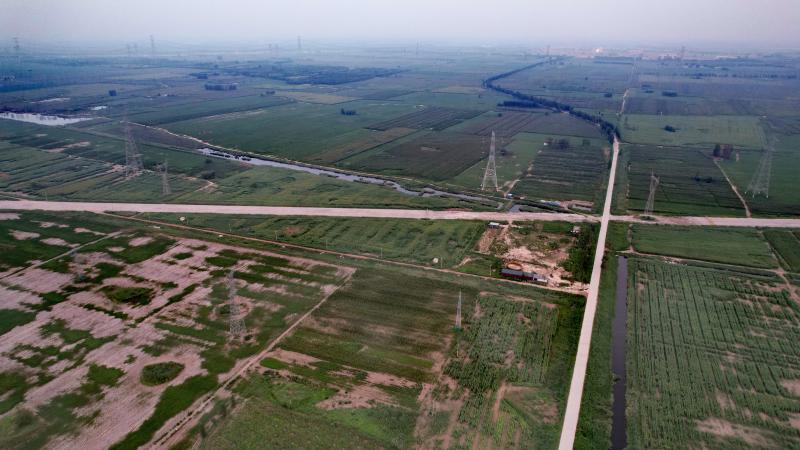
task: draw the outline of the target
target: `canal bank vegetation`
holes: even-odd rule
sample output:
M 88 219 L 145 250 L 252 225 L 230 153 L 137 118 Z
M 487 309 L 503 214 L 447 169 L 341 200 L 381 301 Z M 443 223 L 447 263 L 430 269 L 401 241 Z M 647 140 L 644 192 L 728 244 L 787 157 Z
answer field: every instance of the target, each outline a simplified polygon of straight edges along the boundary
M 616 294 L 618 252 L 628 247 L 626 236 L 628 225 L 621 223 L 610 223 L 607 239 L 607 251 L 603 264 L 597 311 L 595 317 L 591 346 L 578 424 L 574 446 L 575 450 L 609 448 L 611 443 L 612 393 L 614 378 L 612 371 L 612 326 Z

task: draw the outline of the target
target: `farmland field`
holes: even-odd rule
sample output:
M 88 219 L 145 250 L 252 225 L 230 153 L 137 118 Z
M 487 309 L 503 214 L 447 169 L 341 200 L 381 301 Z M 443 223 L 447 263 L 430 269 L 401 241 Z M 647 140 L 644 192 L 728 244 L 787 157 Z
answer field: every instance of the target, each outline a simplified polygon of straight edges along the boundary
M 4 330 L 2 375 L 5 380 L 22 380 L 4 384 L 3 412 L 9 412 L 2 440 L 4 448 L 15 448 L 20 441 L 34 447 L 99 445 L 98 435 L 83 425 L 89 414 L 94 425 L 107 431 L 102 436 L 103 447 L 134 448 L 149 441 L 165 422 L 222 381 L 244 359 L 256 354 L 296 316 L 328 295 L 353 273 L 351 268 L 194 239 L 190 237 L 161 234 L 131 226 L 122 230 L 126 222 L 90 215 L 29 214 L 13 217 L 7 214 L 3 223 L 47 254 L 49 246 L 61 247 L 63 256 L 41 266 L 28 267 L 2 279 L 3 318 L 16 311 L 16 325 Z M 164 381 L 140 385 L 140 373 L 146 365 L 172 361 L 175 371 Z M 240 338 L 227 335 L 230 311 L 227 306 L 232 285 L 246 330 Z M 74 244 L 92 242 L 67 255 Z M 110 226 L 120 231 L 109 235 Z
M 442 132 L 432 132 L 421 136 L 409 141 L 394 143 L 367 153 L 356 160 L 348 161 L 347 166 L 351 169 L 395 175 L 415 175 L 423 178 L 435 180 L 444 180 L 458 174 L 489 154 L 487 138 L 460 133 Z
M 600 140 L 555 137 L 547 145 L 542 147 L 535 160 L 532 171 L 524 175 L 514 188 L 513 193 L 532 199 L 559 200 L 580 200 L 592 202 L 600 198 L 600 188 L 605 181 L 610 155 L 608 147 Z
M 466 252 L 472 248 L 485 227 L 484 222 L 470 221 L 450 221 L 444 222 L 394 219 L 297 217 L 204 215 L 191 215 L 191 226 L 217 230 L 236 234 L 341 252 L 365 254 L 382 258 L 425 265 L 438 265 L 433 263 L 434 258 L 440 261 L 439 266 L 454 266 L 462 260 Z M 151 214 L 144 217 L 178 224 L 179 214 Z
M 516 181 L 528 171 L 548 136 L 529 133 L 518 133 L 508 142 L 504 137 L 497 138 L 496 169 L 499 187 L 503 190 L 510 189 Z M 450 183 L 473 189 L 479 188 L 482 182 L 486 165 L 486 158 L 447 181 Z
M 210 445 L 229 445 L 251 447 L 290 440 L 292 446 L 318 448 L 324 445 L 312 434 L 302 433 L 296 422 L 317 424 L 322 429 L 330 429 L 334 443 L 348 435 L 367 446 L 375 445 L 406 448 L 416 444 L 433 447 L 449 442 L 453 445 L 524 445 L 529 438 L 549 447 L 557 440 L 564 383 L 560 377 L 570 364 L 557 353 L 573 344 L 565 333 L 574 319 L 567 298 L 538 295 L 528 299 L 498 292 L 480 293 L 475 287 L 462 285 L 463 306 L 463 331 L 454 331 L 452 320 L 459 287 L 447 281 L 382 270 L 356 273 L 351 285 L 339 291 L 293 334 L 261 363 L 266 374 L 254 381 L 273 395 L 256 397 L 255 406 L 277 413 L 280 421 L 297 420 L 270 433 L 250 429 L 249 407 L 224 420 L 209 438 Z M 403 302 L 392 301 L 392 293 L 413 283 L 414 289 L 406 289 Z M 491 344 L 486 337 L 499 327 L 506 332 Z M 512 369 L 506 367 L 507 358 L 513 358 Z
M 660 214 L 714 215 L 727 216 L 744 215 L 744 208 L 722 172 L 710 157 L 710 150 L 667 147 L 628 145 L 623 148 L 624 153 L 620 159 L 626 163 L 617 174 L 623 182 L 622 188 L 617 194 L 627 205 L 626 209 L 634 211 L 643 211 L 650 189 L 650 181 L 651 173 L 660 179 L 655 195 L 654 212 Z
M 800 272 L 800 232 L 788 230 L 764 230 L 763 234 L 775 252 L 779 257 L 782 265 L 788 270 L 795 272 Z
M 466 119 L 469 119 L 480 113 L 476 111 L 437 107 L 431 107 L 386 121 L 370 125 L 369 128 L 381 131 L 385 131 L 392 128 L 432 129 L 440 131 L 457 124 Z
M 731 228 L 709 227 L 653 226 L 634 224 L 632 228 L 632 244 L 636 251 L 653 254 L 739 265 L 764 268 L 777 268 L 777 262 L 769 246 L 759 230 L 747 228 L 741 229 Z
M 627 140 L 633 143 L 673 146 L 687 146 L 694 147 L 701 146 L 712 147 L 716 144 L 734 144 L 738 147 L 750 149 L 760 149 L 763 145 L 763 133 L 758 118 L 749 116 L 650 116 L 630 114 L 626 114 L 623 121 L 622 130 Z M 673 126 L 677 131 L 671 132 L 665 130 L 664 126 Z
M 634 448 L 665 448 L 697 445 L 716 448 L 769 447 L 797 447 L 800 436 L 793 425 L 800 403 L 796 387 L 800 372 L 797 362 L 798 307 L 779 278 L 671 264 L 637 258 L 629 261 L 628 316 L 628 352 L 635 357 L 628 358 L 628 442 Z
M 412 106 L 403 104 L 368 101 L 355 101 L 347 104 L 347 109 L 355 110 L 357 115 L 342 115 L 340 105 L 326 105 L 302 103 L 295 103 L 277 106 L 265 109 L 164 124 L 164 127 L 172 131 L 197 137 L 217 145 L 260 153 L 283 156 L 296 160 L 305 159 L 353 139 L 357 139 L 370 133 L 365 127 L 379 121 L 388 119 L 412 110 Z
M 231 202 L 247 204 L 268 202 L 289 205 L 389 206 L 398 207 L 416 205 L 436 208 L 463 205 L 468 203 L 435 197 L 419 197 L 400 193 L 386 187 L 345 181 L 279 168 L 253 167 L 219 158 L 209 158 L 199 154 L 167 147 L 140 145 L 145 167 L 153 170 L 166 159 L 170 167 L 169 183 L 172 193 L 163 196 L 161 174 L 148 170 L 133 178 L 126 178 L 117 163 L 124 159 L 124 145 L 121 141 L 75 131 L 36 126 L 8 126 L 2 120 L 0 131 L 9 130 L 9 141 L 0 141 L 0 189 L 15 195 L 32 196 L 54 200 L 98 200 L 141 201 L 222 203 Z M 23 138 L 26 131 L 47 131 Z M 309 191 L 317 194 L 309 197 Z

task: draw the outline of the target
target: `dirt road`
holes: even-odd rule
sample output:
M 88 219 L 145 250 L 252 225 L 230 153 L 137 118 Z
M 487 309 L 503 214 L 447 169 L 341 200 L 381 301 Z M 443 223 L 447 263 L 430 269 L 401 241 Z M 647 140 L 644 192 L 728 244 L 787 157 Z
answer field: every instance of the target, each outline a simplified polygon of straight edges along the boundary
M 10 201 L 0 201 L 0 210 L 82 211 L 99 213 L 110 212 L 174 213 L 183 214 L 199 213 L 208 214 L 233 214 L 256 215 L 298 216 L 347 217 L 426 219 L 445 220 L 481 220 L 494 221 L 517 220 L 561 221 L 577 222 L 596 221 L 596 217 L 577 214 L 521 212 L 516 213 L 502 212 L 483 212 L 447 210 L 357 208 L 291 207 L 234 205 L 170 204 L 146 203 L 112 203 L 33 201 L 28 200 Z
M 595 315 L 597 307 L 602 266 L 608 227 L 611 217 L 610 210 L 619 151 L 619 142 L 616 138 L 613 145 L 613 154 L 600 228 L 596 249 L 592 273 L 588 290 L 587 297 L 570 388 L 564 415 L 562 431 L 559 446 L 559 450 L 572 450 L 577 427 L 590 348 Z
M 134 203 L 63 202 L 55 201 L 9 200 L 0 200 L 0 210 L 30 210 L 92 212 L 96 213 L 113 212 L 198 214 L 226 214 L 292 216 L 345 217 L 452 220 L 511 221 L 543 221 L 598 222 L 599 217 L 579 214 L 520 212 L 483 212 L 450 210 L 355 208 L 295 207 L 233 205 Z M 785 219 L 683 216 L 656 216 L 651 220 L 645 220 L 637 216 L 627 215 L 609 215 L 609 221 L 635 223 L 699 226 L 754 227 L 777 228 L 800 228 L 800 219 Z

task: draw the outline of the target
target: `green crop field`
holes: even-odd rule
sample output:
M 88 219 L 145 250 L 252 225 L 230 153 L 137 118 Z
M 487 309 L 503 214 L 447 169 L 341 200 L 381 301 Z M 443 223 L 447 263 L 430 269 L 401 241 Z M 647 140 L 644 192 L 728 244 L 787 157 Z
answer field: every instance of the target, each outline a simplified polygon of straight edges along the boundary
M 253 152 L 283 156 L 293 159 L 306 159 L 350 140 L 361 138 L 371 132 L 363 127 L 413 111 L 413 105 L 364 101 L 354 101 L 346 104 L 346 109 L 357 111 L 356 115 L 340 115 L 341 105 L 330 105 L 295 103 L 251 111 L 163 124 L 165 128 L 175 132 L 191 135 L 215 144 Z
M 468 446 L 527 444 L 521 439 L 532 439 L 550 446 L 557 440 L 565 389 L 564 374 L 568 372 L 572 361 L 566 357 L 576 343 L 570 331 L 579 317 L 573 311 L 578 305 L 573 297 L 513 288 L 516 295 L 491 287 L 492 293 L 480 293 L 480 283 L 454 283 L 451 277 L 430 276 L 400 268 L 392 269 L 374 267 L 370 270 L 358 269 L 349 285 L 339 290 L 261 364 L 268 369 L 265 378 L 253 381 L 259 390 L 247 393 L 244 408 L 223 421 L 209 436 L 209 445 L 270 446 L 282 444 L 294 447 L 320 448 L 326 445 L 296 425 L 304 423 L 331 430 L 333 443 L 347 435 L 364 445 L 409 448 L 415 444 L 433 446 L 450 439 Z M 260 417 L 258 410 L 275 411 L 276 423 L 290 422 L 270 433 L 248 428 L 257 422 L 247 410 Z M 463 330 L 453 330 L 453 313 L 460 289 L 463 300 Z M 420 422 L 416 416 L 435 411 L 435 418 Z M 442 375 L 454 378 L 457 388 L 441 381 Z M 403 291 L 403 302 L 394 301 L 392 292 Z M 504 362 L 509 353 L 516 355 L 510 369 Z M 291 372 L 290 383 L 275 374 Z M 496 339 L 488 339 L 499 328 L 505 332 Z M 449 421 L 456 423 L 451 431 L 440 426 Z M 422 382 L 433 386 L 436 393 L 422 389 Z M 494 416 L 492 405 L 500 405 Z
M 477 136 L 460 133 L 444 132 L 431 132 L 407 141 L 399 141 L 379 148 L 375 151 L 366 153 L 362 158 L 347 161 L 347 167 L 355 170 L 382 173 L 394 175 L 413 175 L 428 179 L 441 181 L 456 175 L 463 171 L 488 155 L 489 148 L 487 139 Z
M 791 425 L 800 407 L 797 385 L 800 374 L 795 343 L 798 338 L 800 312 L 779 278 L 699 268 L 634 258 L 629 261 L 627 398 L 628 442 L 632 448 L 684 448 L 696 445 L 711 448 L 733 448 L 756 447 L 792 448 L 800 444 L 800 433 Z
M 653 116 L 630 114 L 625 114 L 621 128 L 626 140 L 634 143 L 671 146 L 712 147 L 716 144 L 733 144 L 738 147 L 750 149 L 759 149 L 763 147 L 763 132 L 758 118 L 750 116 Z M 671 132 L 665 130 L 664 126 L 673 126 L 677 131 Z
M 793 272 L 800 272 L 800 232 L 797 231 L 768 229 L 763 231 L 763 234 L 777 255 L 779 256 L 782 266 Z
M 473 246 L 485 228 L 484 222 L 464 221 L 438 221 L 393 219 L 297 217 L 207 215 L 197 214 L 189 217 L 192 226 L 205 228 L 242 235 L 341 252 L 364 254 L 387 259 L 426 265 L 455 266 Z M 156 220 L 161 220 L 172 223 L 179 223 L 179 214 L 150 214 L 144 216 Z M 434 258 L 440 261 L 438 265 L 433 263 Z
M 744 228 L 656 226 L 634 224 L 632 228 L 632 244 L 637 252 L 739 265 L 762 268 L 776 268 L 778 263 L 765 239 L 759 230 Z
M 129 116 L 129 120 L 135 123 L 150 125 L 157 125 L 172 122 L 189 120 L 197 118 L 235 113 L 243 111 L 250 111 L 290 103 L 288 98 L 276 96 L 244 96 L 213 100 L 207 100 L 189 104 L 163 108 L 153 112 L 142 112 Z
M 256 167 L 238 174 L 216 181 L 213 189 L 190 192 L 180 196 L 177 201 L 189 203 L 224 203 L 291 206 L 383 207 L 395 207 L 442 208 L 479 205 L 450 198 L 434 197 L 426 197 L 401 193 L 388 186 L 347 181 L 279 168 Z
M 513 193 L 534 200 L 581 200 L 593 202 L 602 198 L 601 187 L 605 182 L 610 156 L 608 147 L 598 140 L 557 137 L 548 145 L 542 146 L 533 164 L 531 172 L 524 175 L 513 189 Z M 568 142 L 560 146 L 558 142 Z
M 496 169 L 498 184 L 501 188 L 510 187 L 513 182 L 523 176 L 535 160 L 543 144 L 549 136 L 530 133 L 518 133 L 509 142 L 504 138 L 497 138 Z M 486 158 L 452 178 L 447 182 L 471 189 L 478 189 L 482 182 L 486 166 Z
M 720 163 L 722 167 L 743 194 L 748 204 L 753 212 L 762 215 L 795 215 L 800 214 L 800 193 L 795 186 L 798 168 L 800 168 L 800 154 L 797 150 L 800 145 L 800 134 L 779 134 L 775 132 L 776 143 L 770 170 L 769 196 L 762 195 L 754 196 L 746 191 L 758 167 L 764 151 L 741 151 L 737 159 L 725 160 Z
M 623 182 L 621 191 L 616 193 L 618 199 L 622 197 L 627 209 L 633 211 L 643 211 L 650 191 L 651 174 L 659 178 L 654 204 L 654 213 L 661 214 L 714 215 L 727 216 L 744 216 L 744 209 L 741 201 L 736 195 L 724 175 L 709 156 L 710 150 L 631 145 L 626 145 L 621 152 L 618 176 Z

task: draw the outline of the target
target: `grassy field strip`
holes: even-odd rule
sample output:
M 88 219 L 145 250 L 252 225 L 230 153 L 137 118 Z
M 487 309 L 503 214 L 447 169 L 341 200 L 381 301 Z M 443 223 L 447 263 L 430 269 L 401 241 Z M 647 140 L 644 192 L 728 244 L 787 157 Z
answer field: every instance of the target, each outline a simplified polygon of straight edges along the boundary
M 502 278 L 496 278 L 456 271 L 449 269 L 441 269 L 404 262 L 388 260 L 373 256 L 335 251 L 272 240 L 244 236 L 220 231 L 175 224 L 153 220 L 130 217 L 120 216 L 113 214 L 107 214 L 114 217 L 148 223 L 160 226 L 166 226 L 179 229 L 197 231 L 222 237 L 222 236 L 262 243 L 272 245 L 297 249 L 301 250 L 365 260 L 370 260 L 383 263 L 415 268 L 422 268 L 460 276 L 465 276 L 478 278 L 495 282 L 518 284 L 520 282 Z M 528 285 L 535 288 L 554 291 L 575 294 L 577 292 L 567 289 L 549 286 L 533 285 Z M 577 294 L 583 295 L 583 292 Z
M 0 279 L 4 279 L 14 275 L 25 270 L 39 267 L 50 262 L 58 259 L 68 255 L 72 253 L 77 253 L 81 249 L 106 239 L 116 237 L 124 231 L 118 231 L 116 232 L 110 233 L 95 240 L 81 245 L 47 260 L 25 267 L 19 268 L 16 270 L 1 277 Z
M 611 165 L 604 204 L 600 230 L 596 247 L 594 263 L 587 298 L 571 383 L 565 411 L 562 432 L 558 449 L 569 450 L 573 448 L 577 429 L 583 390 L 591 344 L 592 334 L 601 278 L 602 265 L 609 222 L 611 216 L 610 211 L 612 201 L 614 182 L 619 152 L 619 142 L 616 138 L 613 145 L 612 165 Z
M 227 389 L 250 368 L 255 364 L 259 363 L 271 351 L 287 336 L 292 332 L 309 316 L 327 301 L 335 292 L 349 281 L 354 272 L 350 272 L 343 280 L 336 289 L 327 294 L 315 305 L 294 322 L 271 342 L 265 349 L 255 355 L 244 361 L 240 368 L 237 370 L 214 391 L 206 396 L 196 407 L 183 411 L 180 418 L 174 418 L 170 420 L 173 424 L 169 431 L 153 440 L 153 444 L 157 445 L 166 443 L 182 429 L 194 419 L 199 419 L 203 413 L 219 395 L 223 391 Z

